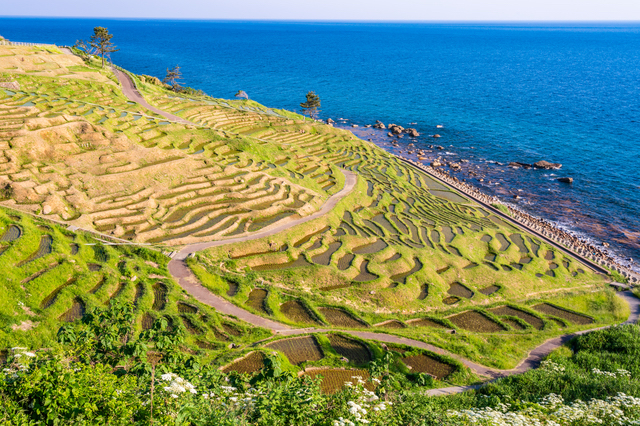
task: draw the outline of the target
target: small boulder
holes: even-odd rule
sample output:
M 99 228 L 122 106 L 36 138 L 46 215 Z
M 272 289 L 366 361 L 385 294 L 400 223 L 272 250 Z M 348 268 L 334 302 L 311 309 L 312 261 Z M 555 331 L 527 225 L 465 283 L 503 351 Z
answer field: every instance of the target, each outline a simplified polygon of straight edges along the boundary
M 563 164 L 557 163 L 553 163 L 543 160 L 537 162 L 533 164 L 534 167 L 540 169 L 552 170 L 561 168 Z
M 434 137 L 432 138 L 438 138 L 442 137 L 438 134 L 436 134 L 432 136 Z
M 431 167 L 441 167 L 443 165 L 439 160 L 434 160 L 431 164 L 430 163 Z
M 571 184 L 573 183 L 574 179 L 570 177 L 561 177 L 557 179 L 559 182 Z
M 377 120 L 373 127 L 379 129 L 386 129 L 386 127 L 381 121 Z
M 412 137 L 416 137 L 420 136 L 419 132 L 414 128 L 408 128 L 403 131 L 408 134 L 408 135 Z
M 392 123 L 388 127 L 392 134 L 397 135 L 401 134 L 404 130 L 404 128 L 403 127 Z

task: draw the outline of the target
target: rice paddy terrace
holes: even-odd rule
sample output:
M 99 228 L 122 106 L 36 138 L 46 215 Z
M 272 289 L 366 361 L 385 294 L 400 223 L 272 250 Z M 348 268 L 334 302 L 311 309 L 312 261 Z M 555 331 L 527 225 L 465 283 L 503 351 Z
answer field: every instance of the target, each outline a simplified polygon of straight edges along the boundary
M 174 283 L 167 270 L 167 258 L 158 252 L 126 246 L 108 246 L 88 233 L 74 233 L 56 224 L 32 218 L 31 216 L 0 208 L 0 264 L 2 268 L 2 297 L 0 301 L 0 316 L 2 323 L 0 330 L 0 347 L 27 345 L 34 348 L 52 344 L 56 339 L 56 332 L 62 323 L 78 320 L 92 307 L 103 307 L 115 300 L 132 303 L 135 307 L 134 333 L 150 328 L 155 320 L 164 316 L 172 327 L 183 329 L 187 335 L 185 351 L 216 353 L 225 350 L 231 341 L 239 345 L 271 335 L 267 330 L 257 329 L 235 319 L 220 315 L 211 308 L 192 298 Z
M 12 187 L 12 195 L 5 203 L 20 209 L 51 216 L 79 226 L 138 242 L 176 244 L 255 232 L 279 221 L 307 215 L 316 210 L 328 196 L 341 188 L 345 177 L 336 167 L 314 156 L 296 157 L 282 147 L 258 145 L 240 135 L 223 131 L 211 126 L 194 126 L 172 122 L 127 100 L 112 73 L 84 63 L 79 58 L 43 48 L 0 46 L 0 65 L 5 87 L 0 89 L 0 183 Z M 267 110 L 264 115 L 278 124 L 295 123 L 289 118 Z M 229 107 L 230 111 L 240 114 L 239 110 Z
M 126 99 L 113 73 L 52 48 L 0 46 L 0 198 L 0 204 L 155 248 L 187 254 L 226 238 L 245 238 L 244 242 L 202 250 L 186 262 L 205 287 L 241 308 L 299 330 L 251 345 L 270 333 L 219 313 L 180 290 L 168 273 L 167 259 L 155 251 L 103 245 L 88 233 L 78 233 L 19 214 L 0 211 L 0 263 L 8 271 L 7 298 L 0 303 L 2 315 L 13 319 L 0 333 L 5 343 L 37 342 L 50 338 L 61 322 L 78 320 L 88 308 L 119 298 L 136 304 L 136 331 L 147 328 L 159 315 L 168 317 L 172 326 L 184 328 L 188 336 L 185 350 L 197 351 L 228 372 L 250 373 L 258 371 L 269 357 L 279 357 L 289 370 L 315 377 L 322 374 L 324 391 L 332 392 L 354 376 L 366 376 L 368 366 L 388 349 L 397 353 L 393 368 L 409 377 L 422 373 L 453 384 L 467 384 L 476 379 L 458 360 L 422 349 L 390 344 L 387 348 L 373 337 L 359 338 L 355 333 L 378 332 L 423 341 L 487 366 L 502 368 L 515 366 L 530 349 L 551 337 L 626 319 L 625 304 L 604 288 L 605 278 L 537 238 L 508 223 L 419 170 L 349 133 L 286 111 L 267 108 L 254 102 L 182 96 L 135 75 L 130 76 L 145 99 L 153 106 L 193 123 L 173 122 Z M 355 188 L 327 214 L 269 237 L 252 239 L 261 232 L 313 214 L 346 185 L 345 169 L 358 176 Z

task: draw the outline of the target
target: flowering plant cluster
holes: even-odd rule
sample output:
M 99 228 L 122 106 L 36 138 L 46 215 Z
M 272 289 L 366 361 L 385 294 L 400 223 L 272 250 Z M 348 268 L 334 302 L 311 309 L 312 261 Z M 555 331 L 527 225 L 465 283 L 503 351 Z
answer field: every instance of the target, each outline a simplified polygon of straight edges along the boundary
M 197 394 L 196 388 L 190 383 L 184 379 L 173 373 L 166 373 L 161 376 L 161 380 L 169 383 L 163 389 L 173 398 L 178 398 L 180 394 L 187 392 L 193 394 Z
M 11 347 L 11 353 L 7 360 L 7 366 L 2 370 L 5 375 L 13 379 L 17 379 L 19 377 L 19 373 L 24 372 L 28 372 L 31 361 L 36 358 L 36 354 L 23 347 Z
M 541 361 L 540 368 L 548 372 L 555 373 L 564 373 L 565 371 L 565 367 L 561 365 L 550 360 Z
M 351 376 L 356 382 L 346 382 L 345 386 L 353 390 L 350 400 L 347 403 L 349 413 L 347 417 L 340 417 L 333 422 L 333 426 L 355 426 L 361 424 L 369 424 L 371 421 L 370 416 L 384 411 L 393 404 L 388 401 L 381 401 L 379 397 L 373 392 L 365 388 L 366 382 L 359 376 Z M 373 378 L 372 382 L 379 384 L 380 380 Z
M 450 411 L 446 414 L 451 418 L 459 419 L 471 424 L 483 424 L 501 426 L 507 426 L 532 425 L 536 426 L 587 425 L 613 424 L 622 425 L 640 424 L 640 398 L 619 393 L 613 397 L 609 397 L 604 400 L 598 399 L 592 399 L 588 402 L 577 400 L 567 405 L 561 396 L 554 394 L 547 395 L 536 404 L 526 404 L 525 408 L 514 409 L 514 405 L 507 403 L 500 403 L 493 407 L 455 411 Z
M 614 372 L 603 371 L 597 368 L 594 368 L 591 370 L 593 374 L 601 376 L 604 376 L 612 378 L 627 378 L 631 377 L 631 373 L 629 371 L 622 369 L 618 369 Z

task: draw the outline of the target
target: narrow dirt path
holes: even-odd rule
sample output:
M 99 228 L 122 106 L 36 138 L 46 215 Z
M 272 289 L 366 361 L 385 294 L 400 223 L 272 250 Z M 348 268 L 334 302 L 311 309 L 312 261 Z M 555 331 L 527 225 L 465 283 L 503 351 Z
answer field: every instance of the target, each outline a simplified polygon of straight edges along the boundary
M 214 308 L 221 313 L 234 316 L 252 325 L 266 328 L 283 335 L 298 335 L 302 334 L 335 331 L 331 329 L 319 329 L 315 328 L 293 329 L 287 325 L 251 313 L 214 294 L 203 286 L 184 261 L 189 254 L 212 247 L 258 239 L 273 235 L 315 219 L 329 212 L 346 196 L 354 189 L 358 175 L 343 169 L 346 179 L 343 189 L 329 198 L 318 211 L 311 215 L 268 228 L 260 232 L 247 236 L 189 245 L 180 250 L 168 264 L 169 272 L 183 288 L 198 300 Z M 368 331 L 342 331 L 359 338 L 394 344 L 402 344 L 427 350 L 454 358 L 478 375 L 495 379 L 525 372 L 537 367 L 546 356 L 576 336 L 608 327 L 599 328 L 563 335 L 545 342 L 532 350 L 524 360 L 512 370 L 499 370 L 475 363 L 439 347 L 416 340 L 388 334 Z M 130 99 L 170 120 L 188 124 L 195 124 L 176 116 L 165 112 L 149 105 L 135 88 L 132 81 L 125 73 L 114 69 L 126 96 Z M 618 293 L 630 307 L 630 315 L 625 323 L 637 323 L 640 318 L 640 300 L 629 291 Z M 478 388 L 483 385 L 472 385 L 443 388 L 426 391 L 426 395 L 448 395 Z M 549 239 L 525 226 L 527 230 L 566 252 L 568 251 Z M 571 251 L 570 255 L 578 258 L 593 269 L 599 269 L 599 265 L 594 268 L 592 262 Z M 513 223 L 512 219 L 474 198 L 475 201 L 497 213 Z M 433 176 L 444 184 L 449 185 L 438 177 Z M 408 164 L 415 166 L 402 158 Z M 524 226 L 517 221 L 518 226 Z
M 115 68 L 112 68 L 122 87 L 123 93 L 132 101 L 137 103 L 145 108 L 158 114 L 172 121 L 195 126 L 196 124 L 182 118 L 159 109 L 149 104 L 139 92 L 131 79 L 127 74 Z

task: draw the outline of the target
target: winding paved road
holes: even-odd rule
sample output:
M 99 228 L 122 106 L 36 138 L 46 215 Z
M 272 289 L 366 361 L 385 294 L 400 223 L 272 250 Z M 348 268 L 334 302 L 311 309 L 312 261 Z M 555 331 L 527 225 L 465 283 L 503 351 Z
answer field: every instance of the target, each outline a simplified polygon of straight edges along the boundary
M 289 326 L 251 313 L 214 294 L 203 286 L 184 262 L 188 255 L 208 248 L 258 239 L 277 234 L 298 225 L 308 222 L 328 213 L 345 197 L 354 189 L 358 175 L 343 169 L 346 179 L 343 189 L 329 198 L 318 211 L 306 217 L 274 225 L 262 231 L 246 236 L 188 245 L 179 251 L 169 263 L 169 272 L 183 288 L 198 300 L 214 308 L 221 313 L 234 316 L 250 324 L 268 329 L 283 335 L 295 335 L 333 331 L 336 330 L 317 328 L 294 329 Z M 519 365 L 509 370 L 498 370 L 475 363 L 443 349 L 420 341 L 389 334 L 366 331 L 342 331 L 356 337 L 382 342 L 408 345 L 451 357 L 462 363 L 477 375 L 495 379 L 525 372 L 538 366 L 547 355 L 576 336 L 607 327 L 599 328 L 568 334 L 549 340 L 533 349 Z M 157 113 L 170 120 L 188 124 L 193 123 L 149 105 L 139 93 L 128 76 L 119 70 L 114 70 L 123 88 L 125 95 L 131 100 Z M 626 323 L 637 323 L 640 317 L 640 300 L 629 291 L 618 293 L 630 307 L 630 315 Z M 444 395 L 458 393 L 481 387 L 482 385 L 460 386 L 429 390 L 424 393 L 430 395 Z M 556 245 L 547 238 L 534 231 L 535 234 Z M 448 186 L 448 184 L 437 176 L 433 176 Z M 569 253 L 575 257 L 583 258 L 575 253 Z M 505 217 L 508 221 L 513 218 Z

